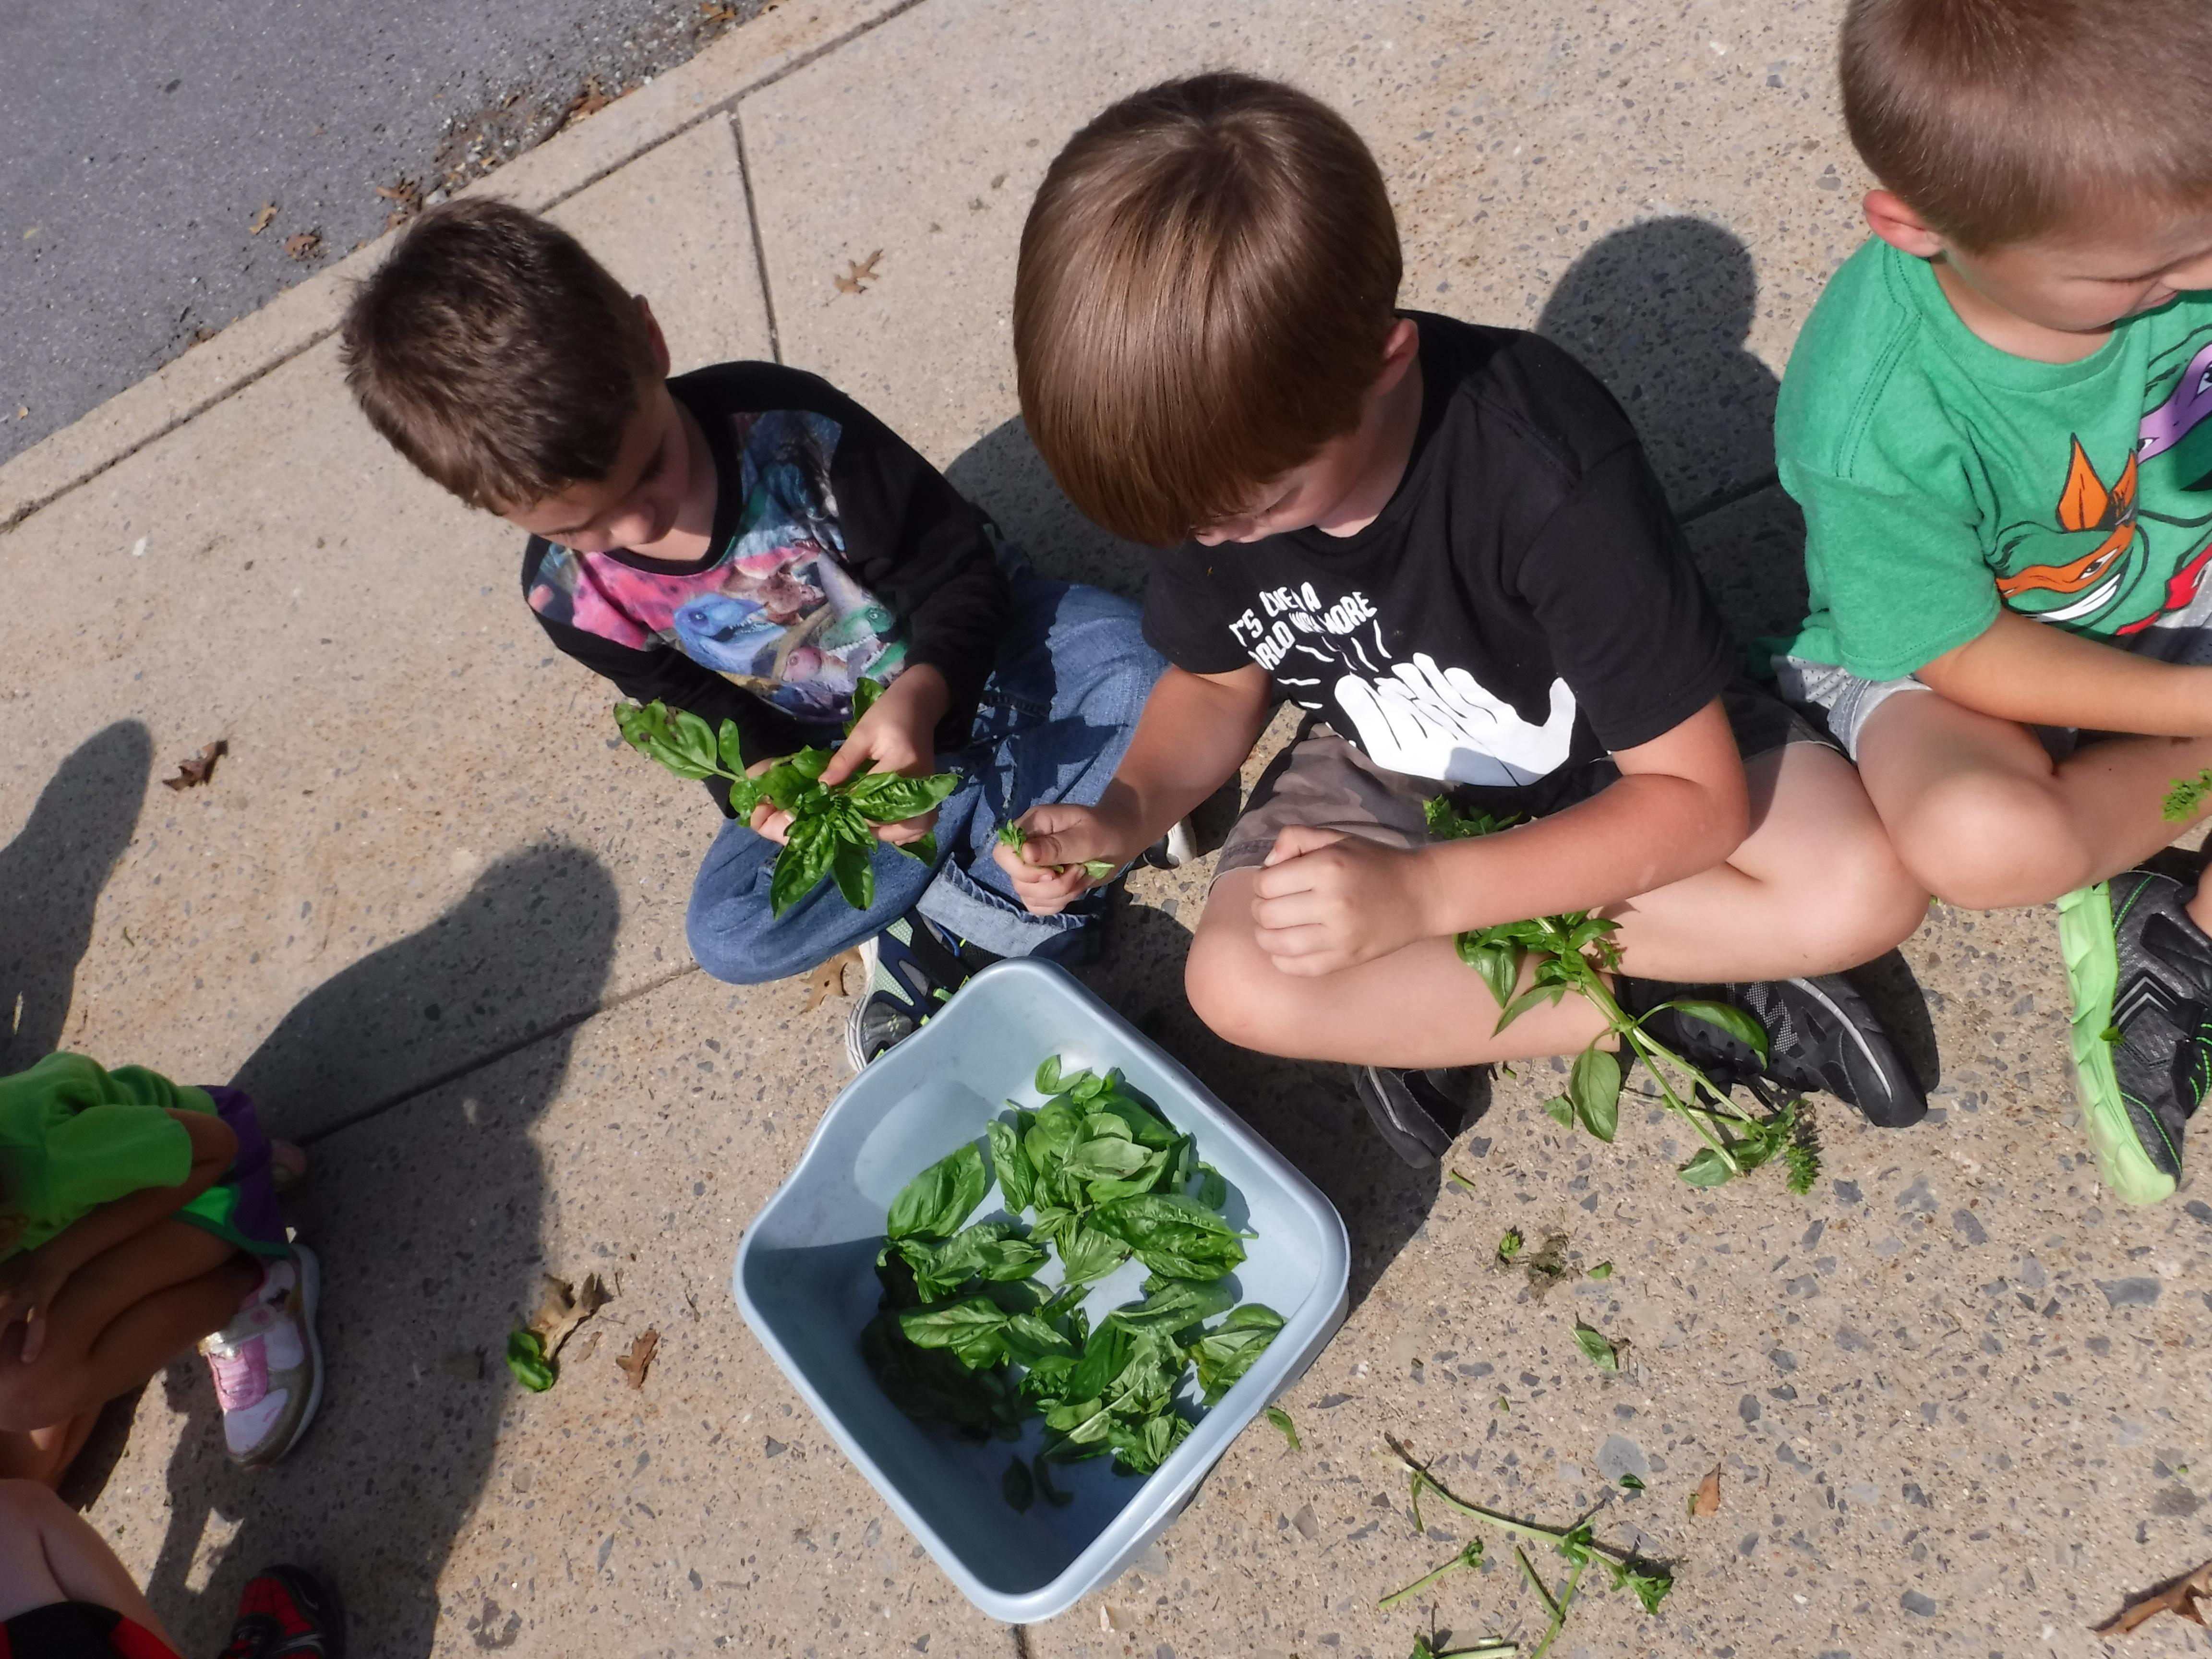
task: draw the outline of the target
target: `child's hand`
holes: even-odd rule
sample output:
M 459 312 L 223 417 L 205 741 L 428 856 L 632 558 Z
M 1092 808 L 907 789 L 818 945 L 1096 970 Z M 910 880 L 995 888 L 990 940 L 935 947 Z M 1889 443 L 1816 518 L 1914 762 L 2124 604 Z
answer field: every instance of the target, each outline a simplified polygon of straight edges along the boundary
M 763 799 L 755 807 L 748 821 L 750 829 L 780 844 L 787 843 L 790 828 L 793 821 L 792 815 Z M 747 778 L 756 777 L 779 763 L 780 757 L 757 762 L 746 769 Z
M 44 1346 L 49 1307 L 69 1275 L 44 1248 L 24 1252 L 0 1264 L 0 1332 L 19 1318 L 26 1324 L 20 1358 L 25 1364 L 35 1361 Z
M 1283 973 L 1302 975 L 1325 975 L 1391 953 L 1431 933 L 1421 880 L 1419 854 L 1392 849 L 1336 831 L 1293 825 L 1282 831 L 1255 881 L 1253 908 L 1257 942 Z
M 1132 856 L 1121 850 L 1115 826 L 1096 808 L 1055 804 L 1036 806 L 1018 821 L 1030 836 L 1019 848 L 1000 842 L 993 848 L 994 859 L 1008 875 L 1017 897 L 1032 915 L 1055 915 L 1094 884 L 1083 866 L 1087 860 L 1103 860 L 1117 868 Z
M 854 726 L 821 775 L 822 783 L 832 786 L 868 769 L 922 777 L 935 772 L 934 731 L 949 702 L 949 689 L 939 670 L 918 664 L 892 681 Z M 933 828 L 938 813 L 933 810 L 915 818 L 876 827 L 878 838 L 894 845 L 918 841 Z M 778 816 L 787 830 L 788 815 Z

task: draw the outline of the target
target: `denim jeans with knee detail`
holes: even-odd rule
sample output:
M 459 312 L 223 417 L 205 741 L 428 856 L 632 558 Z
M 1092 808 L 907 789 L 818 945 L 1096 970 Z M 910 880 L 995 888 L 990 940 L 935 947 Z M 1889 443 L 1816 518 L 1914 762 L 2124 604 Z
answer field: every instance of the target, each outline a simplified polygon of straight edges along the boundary
M 1102 590 L 1023 574 L 1012 578 L 1013 613 L 995 665 L 985 684 L 967 747 L 938 757 L 939 769 L 960 771 L 963 782 L 939 810 L 937 863 L 931 868 L 882 844 L 874 849 L 875 903 L 857 913 L 826 880 L 777 918 L 771 914 L 769 886 L 778 846 L 736 820 L 721 829 L 696 879 L 686 920 L 689 944 L 702 968 L 719 980 L 757 983 L 799 974 L 872 936 L 912 908 L 956 936 L 997 955 L 1079 958 L 1103 898 L 1096 892 L 1058 916 L 1035 917 L 1021 908 L 991 854 L 999 825 L 1044 802 L 1095 805 L 1119 764 L 1164 661 L 1142 638 L 1136 605 Z

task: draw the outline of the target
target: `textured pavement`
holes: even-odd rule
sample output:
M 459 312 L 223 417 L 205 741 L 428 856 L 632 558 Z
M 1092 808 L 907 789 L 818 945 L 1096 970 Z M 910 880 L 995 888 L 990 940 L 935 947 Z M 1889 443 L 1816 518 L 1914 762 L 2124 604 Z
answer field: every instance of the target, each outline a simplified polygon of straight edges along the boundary
M 344 272 L 321 277 L 0 471 L 0 556 L 12 598 L 1 692 L 15 738 L 0 770 L 0 1003 L 23 998 L 6 1066 L 58 1043 L 250 1089 L 317 1164 L 294 1217 L 326 1262 L 331 1394 L 315 1432 L 281 1468 L 247 1480 L 223 1465 L 204 1373 L 184 1362 L 149 1387 L 89 1511 L 194 1651 L 212 1649 L 245 1574 L 277 1555 L 328 1569 L 353 1603 L 356 1652 L 1029 1656 L 1027 1659 L 1401 1659 L 1417 1630 L 1534 1637 L 1542 1620 L 1497 1537 L 1486 1571 L 1388 1615 L 1373 1604 L 1466 1543 L 1453 1518 L 1419 1536 L 1377 1447 L 1394 1433 L 1464 1498 L 1555 1523 L 1600 1504 L 1599 1535 L 1675 1561 L 1679 1588 L 1656 1619 L 1620 1593 L 1592 1594 L 1555 1654 L 2079 1654 L 2124 1598 L 2212 1556 L 2201 1495 L 2212 1476 L 2212 1210 L 2195 1192 L 2138 1213 L 2103 1194 L 2074 1123 L 2051 915 L 1944 911 L 1864 980 L 1936 1086 L 1928 1124 L 1887 1134 L 1828 1104 L 1822 1182 L 1802 1200 L 1770 1176 L 1707 1194 L 1681 1186 L 1674 1126 L 1626 1102 L 1618 1146 L 1569 1141 L 1536 1107 L 1552 1071 L 1504 1079 L 1451 1160 L 1473 1190 L 1401 1170 L 1363 1128 L 1338 1078 L 1234 1051 L 1199 1029 L 1175 992 L 1206 869 L 1138 875 L 1091 981 L 1311 1174 L 1343 1212 L 1355 1247 L 1351 1321 L 1285 1399 L 1305 1449 L 1255 1425 L 1135 1571 L 1052 1623 L 1012 1633 L 967 1608 L 797 1402 L 737 1316 L 726 1283 L 738 1238 L 842 1082 L 836 1001 L 807 1012 L 798 981 L 738 992 L 690 968 L 680 924 L 690 872 L 719 819 L 611 740 L 605 689 L 549 652 L 515 593 L 518 538 L 421 483 L 351 413 L 327 336 Z M 1856 243 L 1857 173 L 1827 83 L 1832 4 L 1627 7 L 1260 3 L 1139 9 L 992 0 L 777 7 L 681 72 L 555 139 L 490 185 L 546 204 L 654 302 L 683 362 L 771 353 L 846 385 L 987 505 L 1048 570 L 1130 588 L 1139 565 L 1058 501 L 1017 422 L 1006 315 L 1026 198 L 1066 134 L 1110 97 L 1181 69 L 1228 64 L 1285 76 L 1344 106 L 1381 157 L 1402 218 L 1409 304 L 1550 332 L 1602 374 L 1634 414 L 1731 622 L 1747 635 L 1790 623 L 1803 597 L 1796 512 L 1772 486 L 1767 422 L 1790 343 L 1826 274 Z M 545 1271 L 621 1279 L 553 1393 L 516 1390 L 498 1353 Z M 1613 1273 L 1537 1292 L 1492 1255 L 1506 1226 Z M 212 788 L 172 793 L 154 779 L 214 737 L 232 744 Z M 1620 1376 L 1596 1372 L 1573 1344 L 1577 1319 L 1631 1344 Z M 2126 1644 L 2146 1655 L 2206 1648 L 2169 1619 Z M 651 1328 L 660 1356 L 635 1391 L 612 1361 Z M 1717 1467 L 1720 1512 L 1692 1518 L 1684 1500 Z M 833 279 L 881 249 L 875 283 L 854 295 Z

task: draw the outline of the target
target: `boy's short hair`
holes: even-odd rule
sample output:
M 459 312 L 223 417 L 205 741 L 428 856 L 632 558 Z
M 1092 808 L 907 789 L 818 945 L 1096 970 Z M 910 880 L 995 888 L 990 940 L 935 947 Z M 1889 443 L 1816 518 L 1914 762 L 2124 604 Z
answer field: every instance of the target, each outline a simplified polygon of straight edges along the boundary
M 627 426 L 659 368 L 639 302 L 571 236 L 538 216 L 504 201 L 473 198 L 442 204 L 422 214 L 353 300 L 341 329 L 347 382 L 369 422 L 423 473 L 471 504 L 498 513 L 525 509 L 579 482 L 600 482 L 613 470 Z
M 1054 160 L 1031 208 L 1022 239 L 1012 320 L 1021 406 L 1031 438 L 1071 501 L 1091 519 L 1125 537 L 1162 546 L 1251 506 L 1251 494 L 1354 426 L 1381 366 L 1402 268 L 1395 222 L 1378 167 L 1350 124 L 1318 100 L 1283 83 L 1218 72 L 1164 83 L 1118 101 L 1079 131 Z
M 1970 252 L 2033 240 L 2073 220 L 2141 200 L 2193 205 L 2212 196 L 2212 7 L 2201 0 L 1850 0 L 1841 31 L 1839 68 L 1845 119 L 1854 144 L 1871 171 L 1939 232 Z

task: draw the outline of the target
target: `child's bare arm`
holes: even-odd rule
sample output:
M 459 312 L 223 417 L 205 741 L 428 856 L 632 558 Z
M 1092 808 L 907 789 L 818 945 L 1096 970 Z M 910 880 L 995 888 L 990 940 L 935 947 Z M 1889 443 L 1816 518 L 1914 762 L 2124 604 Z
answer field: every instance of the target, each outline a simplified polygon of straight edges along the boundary
M 1956 703 L 1990 715 L 2027 723 L 2154 736 L 2191 737 L 2212 735 L 2212 668 L 2170 664 L 2143 656 L 2003 610 L 1984 633 L 1920 668 L 1917 678 Z
M 163 1628 L 131 1576 L 98 1534 L 53 1492 L 34 1481 L 0 1480 L 0 1621 L 60 1600 L 86 1602 L 119 1613 L 167 1642 Z
M 1221 675 L 1197 675 L 1171 665 L 1154 686 L 1125 757 L 1097 807 L 1042 805 L 1020 820 L 1031 835 L 1021 850 L 1000 846 L 994 855 L 1011 874 L 1024 903 L 1040 915 L 1057 911 L 1088 884 L 1081 866 L 1093 859 L 1120 866 L 1139 854 L 1237 771 L 1267 720 L 1270 681 L 1266 671 L 1254 665 Z
M 1417 940 L 1537 915 L 1600 908 L 1708 869 L 1725 860 L 1748 832 L 1747 791 L 1733 735 L 1718 699 L 1659 738 L 1614 755 L 1623 777 L 1593 798 L 1551 817 L 1490 836 L 1446 842 L 1407 854 L 1325 830 L 1294 827 L 1284 831 L 1254 888 L 1257 940 L 1284 972 L 1327 974 L 1389 954 Z
M 22 1356 L 26 1364 L 35 1358 L 43 1340 L 43 1314 L 63 1284 L 93 1258 L 171 1215 L 216 1182 L 236 1158 L 237 1139 L 229 1127 L 211 1113 L 173 1109 L 169 1115 L 184 1127 L 191 1142 L 192 1161 L 185 1181 L 179 1186 L 143 1189 L 99 1206 L 38 1247 L 0 1263 L 0 1330 L 20 1317 L 27 1322 Z

